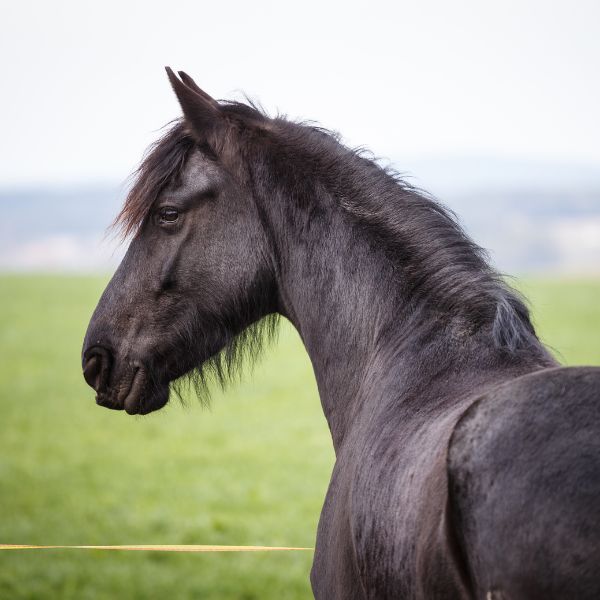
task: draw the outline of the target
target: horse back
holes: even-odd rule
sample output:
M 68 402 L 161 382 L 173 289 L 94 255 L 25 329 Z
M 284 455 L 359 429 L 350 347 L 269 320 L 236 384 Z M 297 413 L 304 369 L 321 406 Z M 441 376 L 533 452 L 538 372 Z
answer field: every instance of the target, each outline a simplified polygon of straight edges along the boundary
M 581 600 L 600 598 L 600 368 L 591 367 L 563 368 L 539 371 L 510 381 L 479 398 L 460 418 L 450 439 L 448 453 L 449 506 L 455 531 L 475 597 L 506 600 L 572 598 Z

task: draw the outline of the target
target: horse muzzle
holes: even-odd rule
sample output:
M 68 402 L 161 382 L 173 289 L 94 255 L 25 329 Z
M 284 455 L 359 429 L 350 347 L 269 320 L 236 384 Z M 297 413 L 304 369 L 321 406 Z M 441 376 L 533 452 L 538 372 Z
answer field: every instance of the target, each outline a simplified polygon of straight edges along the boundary
M 85 350 L 83 354 L 83 375 L 86 382 L 96 391 L 96 401 L 98 405 L 115 410 L 124 410 L 129 414 L 147 414 L 161 408 L 167 403 L 169 395 L 168 383 L 157 383 L 152 380 L 148 368 L 139 361 L 116 361 L 112 352 L 105 347 L 97 345 Z

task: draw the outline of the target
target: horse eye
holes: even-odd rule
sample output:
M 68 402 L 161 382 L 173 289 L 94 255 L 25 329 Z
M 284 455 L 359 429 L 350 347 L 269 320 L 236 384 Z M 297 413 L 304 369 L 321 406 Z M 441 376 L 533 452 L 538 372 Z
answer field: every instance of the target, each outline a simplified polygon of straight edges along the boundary
M 179 216 L 179 213 L 177 209 L 170 207 L 164 207 L 160 209 L 158 214 L 160 223 L 173 223 L 177 221 Z

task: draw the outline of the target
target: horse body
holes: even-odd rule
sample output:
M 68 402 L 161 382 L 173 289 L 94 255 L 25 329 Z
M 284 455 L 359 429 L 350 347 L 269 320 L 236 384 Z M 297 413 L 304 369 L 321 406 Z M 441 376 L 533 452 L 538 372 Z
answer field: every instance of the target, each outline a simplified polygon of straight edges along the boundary
M 192 372 L 200 385 L 210 371 L 222 380 L 246 350 L 256 354 L 262 325 L 272 325 L 272 315 L 283 315 L 295 325 L 310 356 L 337 458 L 319 524 L 311 581 L 317 600 L 365 599 L 559 598 L 563 590 L 576 590 L 581 598 L 600 596 L 600 574 L 593 572 L 589 556 L 598 555 L 600 482 L 598 399 L 600 380 L 597 370 L 560 369 L 537 338 L 524 304 L 492 269 L 481 252 L 440 205 L 320 129 L 268 117 L 248 105 L 215 102 L 185 74 L 168 73 L 186 117 L 169 131 L 144 161 L 119 219 L 133 239 L 124 259 L 104 293 L 90 323 L 83 348 L 84 375 L 101 405 L 143 415 L 167 403 L 171 382 Z M 558 490 L 553 466 L 559 465 L 572 491 Z M 561 535 L 547 534 L 551 519 L 560 524 Z M 570 546 L 568 561 L 561 564 L 561 545 Z M 530 508 L 543 501 L 544 515 Z M 570 541 L 565 534 L 572 525 L 576 533 Z
M 600 597 L 599 541 L 600 537 L 600 434 L 600 367 L 562 367 L 531 373 L 491 390 L 469 407 L 454 430 L 449 449 L 450 485 L 456 529 L 470 569 L 473 596 L 512 600 L 534 598 L 591 600 Z
M 390 598 L 449 599 L 493 598 L 499 600 L 599 598 L 598 541 L 600 535 L 599 402 L 600 368 L 557 368 L 532 371 L 519 377 L 517 370 L 505 379 L 489 380 L 447 403 L 454 395 L 444 395 L 443 408 L 416 419 L 405 413 L 401 422 L 384 415 L 373 419 L 364 436 L 349 441 L 357 450 L 339 453 L 320 522 L 312 580 L 316 598 L 386 599 Z
M 400 598 L 443 599 L 483 597 L 474 594 L 469 563 L 456 529 L 456 511 L 449 498 L 448 452 L 450 440 L 461 417 L 474 402 L 494 389 L 542 367 L 538 364 L 500 365 L 477 370 L 482 361 L 483 345 L 473 344 L 470 361 L 463 342 L 457 341 L 463 351 L 455 356 L 464 370 L 448 375 L 457 365 L 437 362 L 419 362 L 412 382 L 405 381 L 410 370 L 404 365 L 387 375 L 396 383 L 384 392 L 384 396 L 365 403 L 365 409 L 353 418 L 351 427 L 336 450 L 336 462 L 319 525 L 315 558 L 311 578 L 316 598 L 338 598 L 377 599 Z M 491 461 L 486 466 L 492 473 L 496 467 Z M 443 351 L 452 357 L 455 349 L 447 348 Z M 398 375 L 403 375 L 404 383 L 399 382 Z

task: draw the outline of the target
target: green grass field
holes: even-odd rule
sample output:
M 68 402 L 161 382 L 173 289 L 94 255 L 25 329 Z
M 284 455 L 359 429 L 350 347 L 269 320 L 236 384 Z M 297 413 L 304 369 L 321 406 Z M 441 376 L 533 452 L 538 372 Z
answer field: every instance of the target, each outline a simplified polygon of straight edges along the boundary
M 106 280 L 99 278 L 40 276 L 2 276 L 0 284 L 0 544 L 197 544 L 313 546 L 318 517 L 333 462 L 332 448 L 309 363 L 296 333 L 285 323 L 278 341 L 253 372 L 224 393 L 215 391 L 209 411 L 190 399 L 186 407 L 175 401 L 164 410 L 143 418 L 98 408 L 81 376 L 79 352 L 85 328 Z M 308 579 L 312 552 L 237 554 L 180 554 L 68 550 L 0 551 L 0 599 L 43 598 L 113 598 L 290 599 L 311 597 Z M 569 364 L 600 364 L 600 281 L 527 281 L 519 285 L 530 298 L 541 337 Z

